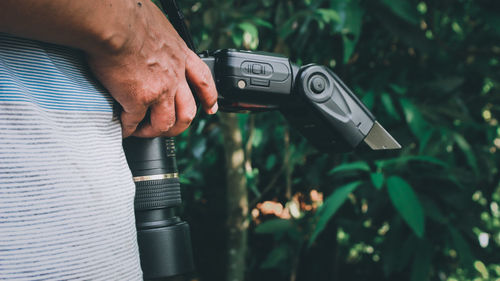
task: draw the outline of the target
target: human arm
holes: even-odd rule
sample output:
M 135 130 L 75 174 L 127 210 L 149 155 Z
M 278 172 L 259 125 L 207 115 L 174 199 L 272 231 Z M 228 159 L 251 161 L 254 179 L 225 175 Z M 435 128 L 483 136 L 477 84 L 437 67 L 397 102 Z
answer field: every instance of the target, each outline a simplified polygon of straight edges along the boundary
M 143 137 L 170 136 L 179 134 L 188 127 L 196 112 L 196 106 L 188 83 L 194 88 L 206 113 L 215 113 L 217 109 L 217 94 L 213 80 L 208 68 L 185 44 L 159 9 L 149 0 L 88 0 L 82 1 L 60 0 L 1 0 L 0 5 L 0 31 L 23 37 L 79 48 L 87 54 L 89 64 L 96 77 L 110 92 L 123 108 L 121 118 L 124 136 L 134 135 Z M 150 122 L 144 122 L 138 126 L 150 110 Z

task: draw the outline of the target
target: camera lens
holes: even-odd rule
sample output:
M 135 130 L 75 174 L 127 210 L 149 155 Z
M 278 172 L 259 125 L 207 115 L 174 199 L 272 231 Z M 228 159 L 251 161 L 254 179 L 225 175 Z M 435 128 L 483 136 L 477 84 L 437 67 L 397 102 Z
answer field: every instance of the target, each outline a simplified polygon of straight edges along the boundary
M 174 139 L 161 137 L 149 139 L 130 137 L 123 141 L 123 145 L 128 164 L 131 170 L 136 187 L 136 194 L 134 203 L 136 220 L 137 236 L 143 273 L 146 280 L 160 280 L 189 272 L 194 270 L 189 225 L 176 216 L 175 207 L 182 205 L 179 179 L 176 160 Z

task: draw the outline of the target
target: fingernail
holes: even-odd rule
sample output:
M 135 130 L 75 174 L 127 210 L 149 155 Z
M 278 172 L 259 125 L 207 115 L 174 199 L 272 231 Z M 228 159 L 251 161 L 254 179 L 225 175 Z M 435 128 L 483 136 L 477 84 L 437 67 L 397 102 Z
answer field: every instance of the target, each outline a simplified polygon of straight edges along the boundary
M 218 110 L 218 103 L 215 103 L 209 111 L 208 113 L 211 114 L 215 114 Z

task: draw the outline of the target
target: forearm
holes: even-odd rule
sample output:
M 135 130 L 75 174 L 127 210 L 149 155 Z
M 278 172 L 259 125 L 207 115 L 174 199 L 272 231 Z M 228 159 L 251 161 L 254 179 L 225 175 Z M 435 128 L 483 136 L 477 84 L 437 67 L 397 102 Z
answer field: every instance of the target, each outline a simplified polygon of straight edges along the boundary
M 196 105 L 189 84 L 195 89 L 205 111 L 212 114 L 217 111 L 217 94 L 210 70 L 197 55 L 188 48 L 161 11 L 149 0 L 0 0 L 0 31 L 23 37 L 80 48 L 87 53 L 87 62 L 94 75 L 122 107 L 121 119 L 124 136 L 133 135 L 144 137 L 169 136 L 177 135 L 188 127 L 196 113 Z M 144 119 L 149 111 L 148 119 Z
M 20 1 L 12 0 L 0 0 L 0 31 L 18 36 L 79 48 L 89 53 L 112 52 L 117 51 L 130 41 L 138 31 L 134 29 L 143 9 L 139 1 L 150 1 L 148 0 L 25 0 Z

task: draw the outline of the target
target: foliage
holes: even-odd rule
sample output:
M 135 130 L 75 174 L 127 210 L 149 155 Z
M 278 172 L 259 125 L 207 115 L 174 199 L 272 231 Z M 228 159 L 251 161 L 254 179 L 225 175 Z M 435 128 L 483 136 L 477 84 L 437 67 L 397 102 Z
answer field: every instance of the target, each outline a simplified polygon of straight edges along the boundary
M 375 152 L 364 149 L 345 155 L 329 155 L 316 151 L 275 112 L 240 116 L 240 126 L 243 131 L 247 154 L 246 170 L 253 212 L 247 275 L 249 280 L 491 280 L 500 277 L 500 210 L 500 178 L 498 170 L 500 144 L 499 107 L 500 55 L 499 7 L 494 1 L 482 0 L 439 1 L 331 0 L 280 1 L 276 0 L 241 1 L 235 0 L 205 1 L 180 1 L 199 50 L 236 47 L 241 49 L 262 50 L 285 54 L 298 64 L 317 63 L 330 66 L 345 81 L 403 146 L 400 152 Z M 223 205 L 224 183 L 221 133 L 216 118 L 202 117 L 178 140 L 179 163 L 186 188 L 186 214 L 193 228 L 201 279 L 206 280 L 223 280 L 214 268 L 223 268 L 224 260 L 218 249 L 224 246 L 224 210 Z M 271 213 L 258 204 L 265 201 L 282 206 Z

